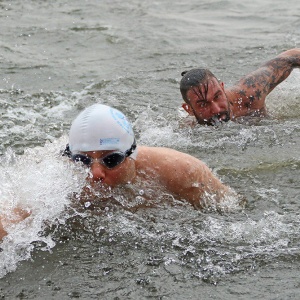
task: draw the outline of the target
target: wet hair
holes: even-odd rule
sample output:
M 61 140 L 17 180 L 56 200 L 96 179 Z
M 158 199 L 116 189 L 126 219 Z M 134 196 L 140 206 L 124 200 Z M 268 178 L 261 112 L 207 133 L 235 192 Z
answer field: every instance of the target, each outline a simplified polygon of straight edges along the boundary
M 204 69 L 200 68 L 198 69 L 192 69 L 188 71 L 184 71 L 180 74 L 183 76 L 180 82 L 180 90 L 184 101 L 189 104 L 189 101 L 187 97 L 187 92 L 193 87 L 197 87 L 202 83 L 203 83 L 209 79 L 209 78 L 214 77 L 215 79 L 215 75 L 212 72 L 207 69 Z

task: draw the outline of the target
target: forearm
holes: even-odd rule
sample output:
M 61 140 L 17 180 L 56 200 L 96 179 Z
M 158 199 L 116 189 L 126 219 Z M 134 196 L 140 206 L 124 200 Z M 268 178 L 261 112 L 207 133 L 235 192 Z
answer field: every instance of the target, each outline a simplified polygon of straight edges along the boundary
M 300 67 L 300 51 L 299 47 L 294 49 L 288 50 L 282 53 L 273 59 L 267 62 L 263 67 L 268 68 L 266 69 L 270 71 L 270 91 L 274 88 L 280 83 L 286 79 L 294 69 Z
M 276 57 L 283 60 L 288 65 L 289 65 L 291 69 L 295 68 L 299 68 L 300 66 L 300 48 L 296 48 L 285 51 Z
M 253 103 L 254 99 L 256 104 L 259 101 L 264 104 L 264 99 L 274 88 L 288 77 L 294 68 L 298 68 L 300 65 L 300 48 L 296 48 L 284 52 L 272 59 L 263 64 L 260 68 L 243 77 L 235 86 L 228 90 L 228 94 L 232 93 L 232 99 L 242 99 L 246 102 L 249 98 Z

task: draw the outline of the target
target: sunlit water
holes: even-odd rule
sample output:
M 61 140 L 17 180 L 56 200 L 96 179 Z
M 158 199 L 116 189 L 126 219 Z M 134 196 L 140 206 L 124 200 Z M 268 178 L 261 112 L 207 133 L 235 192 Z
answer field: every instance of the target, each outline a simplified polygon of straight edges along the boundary
M 297 299 L 299 284 L 300 251 L 299 224 L 300 123 L 299 70 L 295 70 L 288 79 L 269 95 L 267 105 L 271 117 L 266 119 L 246 119 L 236 123 L 231 122 L 215 128 L 197 126 L 193 129 L 181 126 L 183 115 L 179 90 L 180 72 L 199 65 L 208 67 L 229 86 L 267 59 L 286 49 L 299 46 L 299 24 L 300 5 L 297 0 L 286 3 L 269 1 L 257 2 L 224 1 L 190 2 L 156 1 L 113 1 L 50 1 L 1 1 L 1 58 L 2 82 L 0 93 L 0 208 L 5 215 L 18 205 L 32 213 L 25 221 L 8 228 L 9 234 L 0 245 L 0 295 L 6 299 L 23 298 L 66 299 L 70 298 L 129 299 L 263 299 Z M 70 163 L 61 153 L 67 141 L 68 129 L 73 118 L 85 107 L 96 102 L 111 105 L 123 111 L 132 122 L 139 144 L 170 147 L 193 155 L 207 163 L 221 180 L 248 200 L 245 206 L 237 206 L 237 199 L 229 199 L 225 208 L 199 211 L 167 194 L 134 186 L 95 195 L 96 199 L 106 201 L 92 208 L 87 200 L 84 205 L 79 200 L 85 185 L 86 172 Z M 131 208 L 144 202 L 145 195 L 152 196 L 149 207 L 136 210 Z

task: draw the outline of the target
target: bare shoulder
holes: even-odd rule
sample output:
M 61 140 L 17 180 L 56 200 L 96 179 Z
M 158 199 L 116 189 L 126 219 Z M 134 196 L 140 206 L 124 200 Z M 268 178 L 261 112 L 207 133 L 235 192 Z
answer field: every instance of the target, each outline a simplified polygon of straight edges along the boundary
M 172 167 L 180 165 L 188 165 L 189 168 L 191 164 L 197 164 L 199 165 L 203 163 L 198 159 L 188 154 L 169 148 L 161 147 L 157 147 L 139 146 L 138 149 L 137 164 L 138 168 L 142 168 L 149 167 L 153 168 L 162 166 L 167 167 Z
M 175 184 L 176 182 L 181 185 L 184 185 L 184 182 L 189 179 L 193 179 L 197 180 L 205 173 L 210 172 L 207 166 L 200 160 L 195 157 L 190 155 L 173 149 L 161 147 L 143 147 L 145 146 L 139 148 L 138 156 L 136 161 L 137 171 L 139 174 L 143 174 L 144 176 L 158 179 L 166 185 L 167 185 L 171 182 Z
M 173 149 L 161 147 L 147 147 L 143 146 L 139 148 L 136 164 L 138 173 L 148 176 L 157 178 L 166 185 L 173 184 L 177 184 L 184 186 L 194 181 L 200 182 L 205 182 L 214 178 L 210 170 L 204 162 L 193 156 Z

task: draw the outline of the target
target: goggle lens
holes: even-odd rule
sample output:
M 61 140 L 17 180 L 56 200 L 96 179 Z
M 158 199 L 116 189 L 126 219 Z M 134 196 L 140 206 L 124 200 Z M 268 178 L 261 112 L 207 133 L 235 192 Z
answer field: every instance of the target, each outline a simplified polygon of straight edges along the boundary
M 90 166 L 94 160 L 97 160 L 98 161 L 107 168 L 110 169 L 111 169 L 117 166 L 122 163 L 125 159 L 126 155 L 124 153 L 118 152 L 113 152 L 102 158 L 98 159 L 94 159 L 86 155 L 80 154 L 75 154 L 71 156 L 72 160 L 75 162 L 81 162 L 86 166 Z
M 94 159 L 86 155 L 78 153 L 79 154 L 72 154 L 69 148 L 68 144 L 66 148 L 63 155 L 67 155 L 68 156 L 75 162 L 81 162 L 85 165 L 89 167 L 93 162 L 94 161 L 98 161 L 107 168 L 111 169 L 117 166 L 122 163 L 125 159 L 125 158 L 130 156 L 134 151 L 136 148 L 136 143 L 134 138 L 134 141 L 130 149 L 126 150 L 123 154 L 123 152 L 113 152 L 103 157 L 98 159 Z
M 102 162 L 107 168 L 111 169 L 117 166 L 122 163 L 125 159 L 125 155 L 122 153 L 115 152 L 110 154 L 102 158 Z

